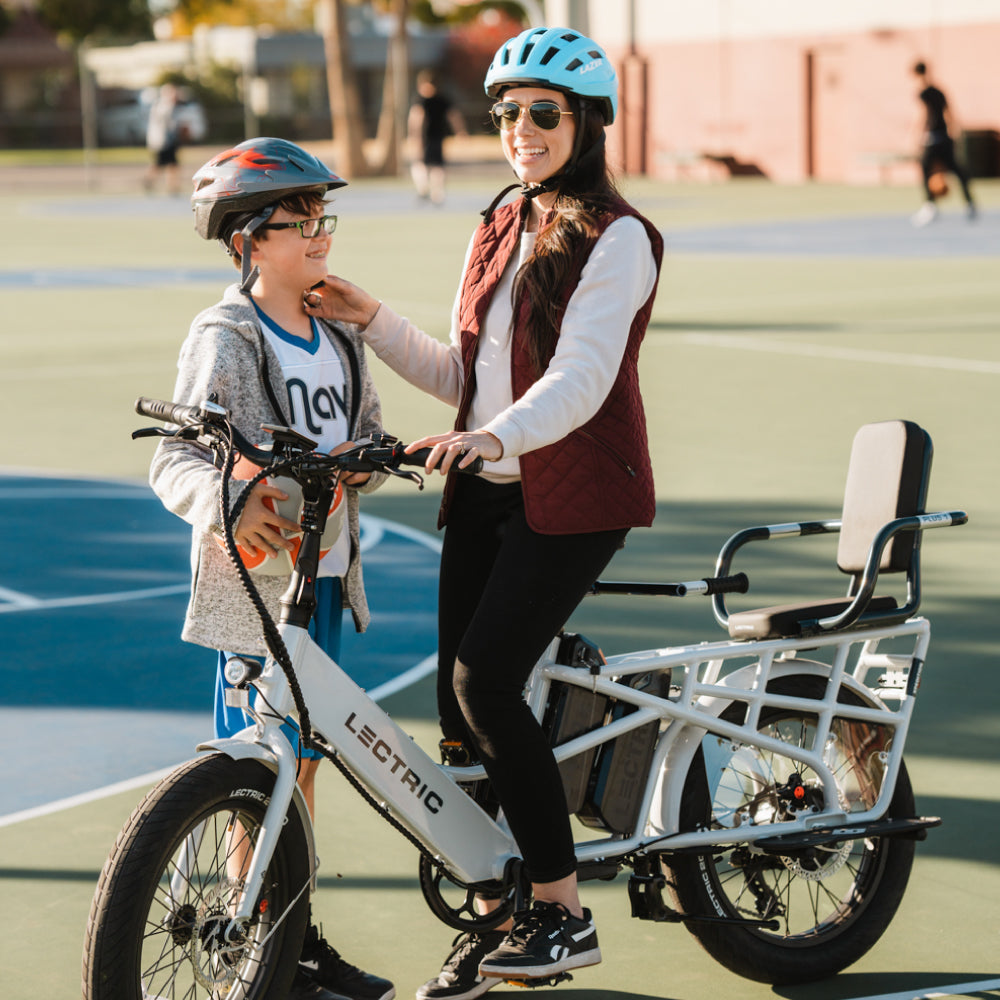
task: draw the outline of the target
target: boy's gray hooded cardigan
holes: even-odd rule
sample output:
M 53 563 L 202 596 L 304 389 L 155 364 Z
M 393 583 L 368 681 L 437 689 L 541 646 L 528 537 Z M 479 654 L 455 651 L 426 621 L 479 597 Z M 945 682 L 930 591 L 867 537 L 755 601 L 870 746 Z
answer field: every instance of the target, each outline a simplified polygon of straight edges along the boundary
M 192 525 L 192 589 L 181 638 L 215 649 L 253 655 L 266 655 L 260 623 L 225 551 L 214 539 L 222 537 L 219 510 L 222 477 L 210 451 L 194 443 L 164 438 L 160 442 L 150 466 L 150 484 L 166 507 Z M 229 409 L 234 426 L 257 446 L 270 441 L 260 424 L 287 425 L 288 398 L 278 358 L 266 341 L 252 303 L 235 284 L 226 289 L 223 300 L 196 316 L 180 353 L 174 401 L 196 405 L 216 394 L 217 402 Z M 341 359 L 347 383 L 347 399 L 351 401 L 350 440 L 361 440 L 382 429 L 380 403 L 366 364 L 362 339 L 352 328 L 318 321 L 322 333 L 328 336 Z M 343 606 L 352 610 L 357 631 L 364 631 L 370 619 L 360 564 L 358 489 L 345 488 L 351 547 L 350 564 L 344 580 Z M 288 576 L 256 576 L 253 580 L 276 621 L 280 596 L 287 588 Z M 384 481 L 384 475 L 373 475 L 362 489 L 368 493 Z M 231 485 L 231 504 L 239 494 L 239 483 Z

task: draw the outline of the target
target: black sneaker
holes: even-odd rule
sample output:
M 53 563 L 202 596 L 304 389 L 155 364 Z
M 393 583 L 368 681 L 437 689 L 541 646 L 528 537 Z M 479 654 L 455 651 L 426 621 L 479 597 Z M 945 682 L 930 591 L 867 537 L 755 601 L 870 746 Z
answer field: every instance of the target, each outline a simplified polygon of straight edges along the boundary
M 484 978 L 479 972 L 480 961 L 503 942 L 505 935 L 501 930 L 481 933 L 471 932 L 457 937 L 439 975 L 419 988 L 416 993 L 417 1000 L 473 1000 L 499 984 L 501 980 Z
M 306 980 L 343 1000 L 391 1000 L 395 995 L 395 987 L 390 981 L 365 972 L 345 961 L 340 955 L 325 939 L 313 924 L 307 930 L 299 961 L 296 982 Z M 326 1000 L 326 994 L 318 994 L 317 1000 L 321 997 Z
M 346 1000 L 339 994 L 333 993 L 319 985 L 298 969 L 295 975 L 292 985 L 285 1000 Z
M 549 977 L 577 968 L 598 964 L 602 959 L 590 910 L 584 909 L 582 919 L 574 917 L 561 903 L 535 901 L 533 908 L 515 913 L 513 927 L 500 946 L 481 960 L 479 971 L 483 976 L 517 980 Z

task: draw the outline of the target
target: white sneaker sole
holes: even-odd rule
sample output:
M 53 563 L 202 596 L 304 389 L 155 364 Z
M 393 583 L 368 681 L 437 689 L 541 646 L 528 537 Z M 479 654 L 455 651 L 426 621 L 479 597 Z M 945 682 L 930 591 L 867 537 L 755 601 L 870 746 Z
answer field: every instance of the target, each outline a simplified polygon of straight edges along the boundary
M 596 948 L 589 951 L 570 956 L 560 961 L 533 966 L 519 965 L 497 965 L 480 964 L 479 974 L 485 977 L 516 980 L 542 978 L 556 975 L 570 970 L 599 964 L 602 959 L 600 949 Z

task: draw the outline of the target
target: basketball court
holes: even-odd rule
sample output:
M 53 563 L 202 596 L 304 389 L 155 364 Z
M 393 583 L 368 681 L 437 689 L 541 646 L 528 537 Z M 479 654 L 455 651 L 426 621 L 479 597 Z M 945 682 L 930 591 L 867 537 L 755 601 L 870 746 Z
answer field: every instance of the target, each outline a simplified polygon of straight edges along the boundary
M 1000 251 L 1000 187 L 981 187 L 982 217 L 970 225 L 955 202 L 925 231 L 909 226 L 912 193 L 896 189 L 780 188 L 767 184 L 659 185 L 643 181 L 625 189 L 666 234 L 669 256 L 643 354 L 643 379 L 660 504 L 655 529 L 632 537 L 607 577 L 676 580 L 708 574 L 721 541 L 742 526 L 837 514 L 851 436 L 867 421 L 907 416 L 928 428 L 936 447 L 930 506 L 967 508 L 969 526 L 930 534 L 924 542 L 924 609 L 935 631 L 907 755 L 921 811 L 946 819 L 922 846 L 899 916 L 867 958 L 831 981 L 780 990 L 739 980 L 708 960 L 682 928 L 630 920 L 624 877 L 583 890 L 597 917 L 605 961 L 552 993 L 576 1000 L 715 1000 L 720 997 L 832 1000 L 1000 996 L 1000 869 L 995 854 L 1000 805 L 1000 682 L 994 665 L 1000 518 L 996 510 L 1000 364 L 996 267 Z M 0 952 L 4 1000 L 78 996 L 79 960 L 90 897 L 113 838 L 156 774 L 188 756 L 211 729 L 211 655 L 178 640 L 189 581 L 187 525 L 165 512 L 144 482 L 152 445 L 130 440 L 135 395 L 169 396 L 177 349 L 193 314 L 213 301 L 232 275 L 221 252 L 194 237 L 186 203 L 129 192 L 33 188 L 0 198 L 19 235 L 0 248 L 0 417 L 0 517 L 6 527 L 0 578 L 3 695 L 0 699 L 0 877 L 7 916 Z M 320 774 L 317 834 L 323 865 L 314 906 L 328 936 L 347 958 L 393 979 L 402 998 L 433 974 L 453 935 L 428 913 L 417 886 L 415 852 L 356 799 L 331 767 Z M 398 482 L 363 500 L 365 571 L 375 619 L 364 637 L 345 633 L 344 665 L 426 749 L 436 744 L 432 670 L 436 584 L 435 481 L 423 493 Z M 444 210 L 419 210 L 406 183 L 361 182 L 344 190 L 331 266 L 442 336 L 468 234 L 504 178 L 457 176 Z M 573 624 L 612 652 L 718 637 L 706 606 L 587 601 Z M 377 366 L 387 430 L 411 438 L 447 425 L 448 413 Z M 825 561 L 810 550 L 795 587 L 821 580 Z M 755 598 L 784 593 L 761 566 Z

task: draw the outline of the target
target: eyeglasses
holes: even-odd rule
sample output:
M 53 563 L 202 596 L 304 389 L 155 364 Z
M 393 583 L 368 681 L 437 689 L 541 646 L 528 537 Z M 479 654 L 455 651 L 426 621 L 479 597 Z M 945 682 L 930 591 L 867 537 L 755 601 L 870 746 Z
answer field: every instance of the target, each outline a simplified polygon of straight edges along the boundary
M 316 238 L 322 230 L 329 234 L 333 234 L 337 226 L 338 217 L 334 215 L 326 215 L 318 218 L 302 220 L 294 222 L 268 223 L 259 228 L 273 230 L 297 228 L 303 238 L 308 239 Z
M 526 107 L 511 101 L 501 101 L 494 105 L 490 112 L 494 125 L 501 130 L 512 130 L 526 109 L 534 125 L 543 130 L 554 130 L 560 125 L 562 117 L 574 113 L 561 109 L 556 103 L 549 101 L 541 101 L 535 102 Z

